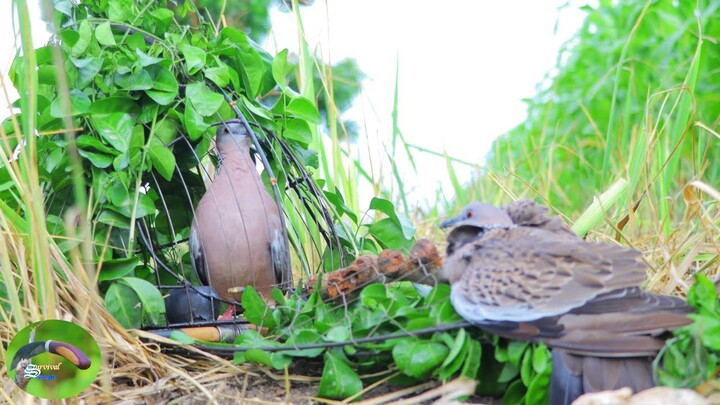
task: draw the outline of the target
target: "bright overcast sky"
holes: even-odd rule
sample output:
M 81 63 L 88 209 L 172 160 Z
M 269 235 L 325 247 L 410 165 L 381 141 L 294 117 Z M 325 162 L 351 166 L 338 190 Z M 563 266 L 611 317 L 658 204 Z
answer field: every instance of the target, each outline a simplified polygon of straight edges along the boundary
M 382 143 L 390 141 L 392 124 L 391 116 L 397 57 L 400 62 L 399 125 L 408 142 L 470 162 L 481 164 L 495 138 L 523 121 L 527 110 L 521 99 L 533 96 L 537 85 L 555 65 L 559 48 L 582 24 L 584 13 L 578 9 L 582 2 L 562 0 L 545 1 L 529 0 L 490 1 L 450 0 L 442 2 L 366 0 L 316 1 L 312 7 L 301 7 L 307 38 L 311 48 L 335 62 L 347 57 L 354 57 L 367 75 L 362 95 L 348 115 L 363 124 L 368 136 L 361 135 L 358 148 L 361 152 L 372 151 L 382 153 Z M 443 159 L 417 152 L 418 174 L 413 173 L 409 164 L 403 164 L 403 172 L 411 203 L 434 204 L 437 187 L 442 187 L 448 197 L 452 197 L 450 183 Z M 268 39 L 266 47 L 297 49 L 297 39 L 292 14 L 274 10 L 274 36 Z M 462 165 L 455 165 L 461 181 L 469 180 L 472 169 Z M 384 174 L 390 177 L 390 169 L 385 161 Z M 361 201 L 361 208 L 368 206 Z
M 493 139 L 521 122 L 525 116 L 525 106 L 521 100 L 534 95 L 536 86 L 555 65 L 559 47 L 578 29 L 585 14 L 578 9 L 583 2 L 562 0 L 541 1 L 531 0 L 482 1 L 472 0 L 449 0 L 442 2 L 370 0 L 316 0 L 314 6 L 301 8 L 309 46 L 334 63 L 346 57 L 354 57 L 367 76 L 361 95 L 347 116 L 362 124 L 360 139 L 353 152 L 365 155 L 372 152 L 375 171 L 380 167 L 385 176 L 391 175 L 386 160 L 379 157 L 390 138 L 396 59 L 400 61 L 399 125 L 409 143 L 440 152 L 446 150 L 449 155 L 467 161 L 481 163 Z M 444 160 L 416 151 L 417 175 L 400 160 L 411 203 L 432 204 L 439 186 L 451 197 L 451 191 Z M 285 48 L 297 51 L 297 39 L 293 15 L 274 9 L 271 14 L 274 28 L 265 45 L 271 52 Z M 10 13 L 0 11 L 0 23 L 5 29 L 0 38 L 0 69 L 6 73 L 13 55 Z M 33 23 L 37 47 L 45 42 L 44 25 L 36 19 Z M 461 165 L 455 165 L 461 181 L 470 179 L 471 169 Z M 361 209 L 366 207 L 371 196 L 369 187 L 362 192 Z M 3 110 L 0 117 L 8 115 Z

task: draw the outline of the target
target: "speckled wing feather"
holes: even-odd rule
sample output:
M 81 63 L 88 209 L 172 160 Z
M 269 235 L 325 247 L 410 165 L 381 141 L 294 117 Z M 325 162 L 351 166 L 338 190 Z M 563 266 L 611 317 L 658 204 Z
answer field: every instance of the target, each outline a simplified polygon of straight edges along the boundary
M 559 216 L 548 216 L 549 209 L 531 200 L 522 199 L 512 202 L 503 207 L 515 225 L 539 228 L 553 233 L 560 237 L 575 239 L 579 238 L 563 221 Z
M 645 268 L 636 251 L 613 245 L 586 242 L 578 239 L 574 241 L 563 238 L 541 229 L 516 227 L 508 229 L 494 229 L 487 232 L 479 239 L 463 246 L 447 259 L 443 272 L 453 285 L 451 299 L 458 313 L 471 322 L 496 321 L 524 322 L 562 314 L 584 305 L 597 296 L 617 289 L 636 286 L 644 280 Z

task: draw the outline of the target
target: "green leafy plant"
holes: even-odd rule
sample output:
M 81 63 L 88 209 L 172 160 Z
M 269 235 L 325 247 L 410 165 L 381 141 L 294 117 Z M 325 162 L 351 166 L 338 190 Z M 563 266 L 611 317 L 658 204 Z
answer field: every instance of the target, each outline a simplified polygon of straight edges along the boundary
M 243 116 L 254 126 L 269 164 L 262 176 L 270 189 L 270 169 L 280 189 L 293 189 L 280 197 L 289 219 L 289 236 L 305 275 L 319 270 L 310 266 L 324 256 L 323 268 L 336 268 L 354 258 L 358 251 L 377 251 L 379 247 L 398 247 L 412 240 L 412 228 L 400 226 L 392 204 L 383 204 L 379 211 L 388 216 L 359 235 L 358 217 L 346 207 L 342 195 L 336 190 L 321 190 L 325 180 L 309 178 L 305 169 L 318 169 L 319 159 L 311 144 L 318 144 L 316 126 L 323 121 L 313 100 L 302 96 L 288 84 L 295 66 L 287 61 L 286 50 L 273 58 L 237 29 L 227 27 L 216 32 L 215 25 L 201 19 L 193 32 L 173 22 L 173 11 L 160 7 L 161 3 L 112 0 L 108 2 L 88 0 L 74 7 L 64 3 L 56 8 L 54 18 L 59 22 L 58 43 L 37 49 L 35 61 L 19 56 L 11 68 L 10 77 L 21 93 L 32 86 L 23 79 L 28 63 L 35 63 L 38 72 L 37 129 L 42 136 L 37 139 L 38 163 L 46 197 L 45 208 L 55 234 L 62 238 L 72 234 L 61 219 L 70 207 L 79 203 L 72 189 L 80 187 L 91 189 L 88 214 L 95 246 L 92 257 L 99 270 L 97 278 L 108 308 L 126 328 L 159 323 L 163 318 L 163 301 L 155 285 L 177 284 L 177 280 L 156 269 L 160 260 L 193 282 L 186 245 L 180 243 L 188 237 L 193 207 L 204 192 L 213 123 Z M 66 174 L 73 170 L 66 149 L 76 148 L 82 160 L 81 184 L 74 184 Z M 160 252 L 147 252 L 147 240 L 171 247 Z M 68 139 L 57 132 L 70 122 L 75 134 Z M 12 189 L 4 188 L 1 192 L 4 200 L 12 202 Z M 52 53 L 59 52 L 64 64 L 60 71 Z M 60 241 L 67 253 L 74 244 Z
M 666 346 L 654 362 L 654 368 L 657 378 L 661 384 L 674 387 L 685 387 L 694 388 L 704 382 L 717 377 L 718 369 L 720 365 L 720 303 L 716 290 L 715 284 L 702 274 L 697 274 L 695 283 L 688 292 L 688 304 L 694 308 L 696 313 L 689 315 L 695 322 L 674 332 L 674 337 L 668 341 Z
M 348 304 L 337 302 L 323 302 L 316 291 L 306 299 L 295 293 L 271 310 L 260 296 L 250 288 L 243 297 L 243 305 L 249 322 L 268 330 L 265 337 L 254 331 L 241 334 L 227 350 L 235 351 L 235 361 L 240 363 L 248 361 L 279 369 L 287 368 L 294 358 L 323 358 L 325 363 L 318 395 L 329 398 L 343 399 L 361 394 L 364 387 L 375 380 L 380 372 L 397 374 L 392 380 L 401 384 L 413 384 L 433 377 L 444 381 L 460 376 L 480 381 L 478 393 L 502 396 L 504 403 L 534 403 L 546 401 L 551 369 L 550 351 L 544 346 L 489 337 L 479 330 L 467 326 L 452 307 L 449 298 L 450 286 L 439 284 L 425 296 L 421 296 L 410 282 L 390 284 L 371 284 L 362 289 L 357 298 Z

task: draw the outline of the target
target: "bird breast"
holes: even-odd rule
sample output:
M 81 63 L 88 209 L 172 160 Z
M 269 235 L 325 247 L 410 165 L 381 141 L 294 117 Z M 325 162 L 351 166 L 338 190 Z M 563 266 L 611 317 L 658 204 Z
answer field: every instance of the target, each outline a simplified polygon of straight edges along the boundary
M 218 292 L 222 299 L 236 299 L 227 292 L 230 288 L 254 285 L 263 293 L 268 293 L 272 285 L 276 283 L 270 247 L 272 239 L 281 226 L 277 205 L 268 193 L 247 152 L 223 158 L 223 166 L 198 205 L 192 231 L 194 242 L 198 244 L 202 254 L 204 272 L 207 280 Z

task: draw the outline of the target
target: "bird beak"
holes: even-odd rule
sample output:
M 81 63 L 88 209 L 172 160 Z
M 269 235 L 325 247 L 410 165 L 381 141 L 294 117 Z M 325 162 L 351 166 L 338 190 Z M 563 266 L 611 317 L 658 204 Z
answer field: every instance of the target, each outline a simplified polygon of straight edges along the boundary
M 442 222 L 439 226 L 441 228 L 447 228 L 463 224 L 465 222 L 464 219 L 466 219 L 462 216 L 455 216 L 457 217 L 450 218 Z

